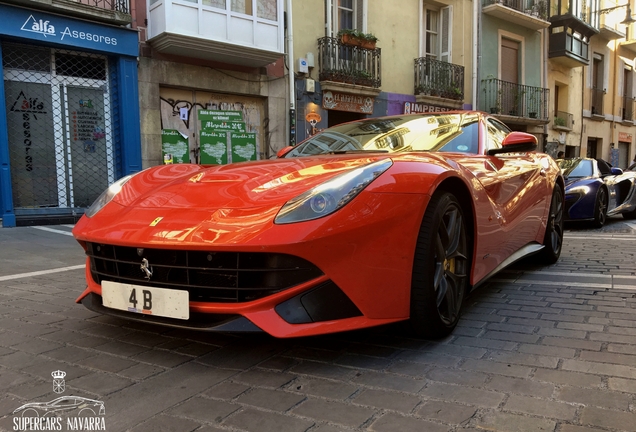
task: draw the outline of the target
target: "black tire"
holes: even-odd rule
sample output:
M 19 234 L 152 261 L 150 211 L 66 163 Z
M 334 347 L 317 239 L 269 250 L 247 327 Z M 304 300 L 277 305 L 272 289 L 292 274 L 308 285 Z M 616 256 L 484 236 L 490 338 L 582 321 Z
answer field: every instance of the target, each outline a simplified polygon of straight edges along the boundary
M 563 243 L 564 211 L 564 195 L 562 187 L 558 183 L 555 187 L 552 195 L 546 230 L 543 243 L 545 247 L 539 253 L 539 260 L 546 264 L 554 264 L 559 259 L 561 252 Z
M 451 333 L 459 320 L 462 302 L 468 287 L 470 263 L 465 219 L 460 204 L 452 193 L 442 192 L 433 196 L 425 213 L 420 229 L 417 241 L 414 260 L 411 291 L 410 318 L 411 328 L 418 337 L 441 338 Z
M 598 191 L 594 211 L 594 215 L 593 226 L 597 228 L 603 227 L 606 221 L 607 217 L 607 213 L 608 197 L 606 189 L 602 186 Z

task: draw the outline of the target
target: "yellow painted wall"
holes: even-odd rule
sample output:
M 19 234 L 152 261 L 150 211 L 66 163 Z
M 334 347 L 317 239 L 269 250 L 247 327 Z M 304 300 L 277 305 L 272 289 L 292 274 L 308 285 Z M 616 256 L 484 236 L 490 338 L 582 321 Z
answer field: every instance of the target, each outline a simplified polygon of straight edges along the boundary
M 377 45 L 381 49 L 382 77 L 381 90 L 385 92 L 408 94 L 414 94 L 414 59 L 419 58 L 420 42 L 420 0 L 401 0 L 397 2 L 382 0 L 368 0 L 366 33 L 372 33 L 380 39 Z M 315 68 L 310 74 L 313 79 L 318 79 L 318 48 L 317 39 L 325 36 L 325 0 L 293 0 L 294 62 L 300 57 L 305 57 L 307 52 L 313 52 L 315 59 Z M 438 6 L 453 5 L 452 48 L 452 63 L 464 66 L 465 88 L 464 86 L 465 102 L 470 103 L 472 67 L 471 43 L 472 39 L 472 13 L 473 1 L 454 0 L 434 3 Z

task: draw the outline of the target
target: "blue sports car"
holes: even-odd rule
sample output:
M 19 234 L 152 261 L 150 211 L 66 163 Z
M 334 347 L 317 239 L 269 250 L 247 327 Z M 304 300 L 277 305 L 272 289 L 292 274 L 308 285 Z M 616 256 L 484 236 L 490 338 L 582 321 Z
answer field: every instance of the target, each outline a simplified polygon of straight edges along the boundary
M 566 183 L 565 196 L 565 220 L 586 220 L 591 221 L 595 227 L 603 227 L 608 216 L 622 214 L 625 219 L 636 219 L 636 172 L 623 170 L 612 166 L 602 159 L 581 158 L 557 159 Z

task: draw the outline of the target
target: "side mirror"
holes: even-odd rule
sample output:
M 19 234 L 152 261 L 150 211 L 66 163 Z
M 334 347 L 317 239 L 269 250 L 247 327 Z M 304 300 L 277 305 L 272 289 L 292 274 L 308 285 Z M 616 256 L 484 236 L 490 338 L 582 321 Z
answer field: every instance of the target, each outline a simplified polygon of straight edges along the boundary
M 502 148 L 488 150 L 487 154 L 492 156 L 493 155 L 505 153 L 518 153 L 531 151 L 535 151 L 537 148 L 537 137 L 531 134 L 523 132 L 512 132 L 506 136 L 506 137 L 502 143 Z
M 294 146 L 288 146 L 279 150 L 276 155 L 278 159 L 279 158 L 282 158 L 294 148 Z
M 619 175 L 623 174 L 623 170 L 621 168 L 615 167 L 611 167 L 610 171 L 612 175 Z

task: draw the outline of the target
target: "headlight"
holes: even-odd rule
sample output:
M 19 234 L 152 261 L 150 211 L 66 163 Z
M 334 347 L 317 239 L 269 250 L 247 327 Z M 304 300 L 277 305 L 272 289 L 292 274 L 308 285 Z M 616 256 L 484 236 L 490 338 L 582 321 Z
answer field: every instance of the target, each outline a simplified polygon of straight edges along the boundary
M 123 186 L 133 175 L 132 174 L 121 178 L 107 188 L 93 203 L 87 210 L 84 214 L 89 218 L 93 216 L 98 212 L 116 196 L 121 190 Z
M 567 194 L 580 194 L 585 195 L 589 193 L 590 189 L 590 187 L 588 186 L 576 186 L 578 187 L 574 187 L 567 191 Z
M 376 178 L 392 166 L 393 162 L 389 158 L 361 167 L 337 176 L 288 201 L 279 212 L 275 219 L 275 223 L 284 224 L 312 220 L 331 214 L 349 202 Z

